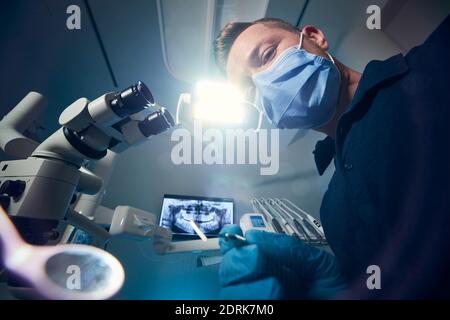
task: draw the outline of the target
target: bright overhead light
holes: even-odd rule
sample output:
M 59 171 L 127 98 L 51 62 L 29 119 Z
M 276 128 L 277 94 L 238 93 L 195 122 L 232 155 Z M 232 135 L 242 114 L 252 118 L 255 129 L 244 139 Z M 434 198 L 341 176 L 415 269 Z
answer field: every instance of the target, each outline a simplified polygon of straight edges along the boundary
M 193 108 L 193 114 L 194 118 L 204 121 L 221 123 L 236 124 L 240 124 L 244 121 L 246 113 L 243 96 L 239 90 L 226 82 L 212 81 L 200 81 L 196 83 L 194 95 Z

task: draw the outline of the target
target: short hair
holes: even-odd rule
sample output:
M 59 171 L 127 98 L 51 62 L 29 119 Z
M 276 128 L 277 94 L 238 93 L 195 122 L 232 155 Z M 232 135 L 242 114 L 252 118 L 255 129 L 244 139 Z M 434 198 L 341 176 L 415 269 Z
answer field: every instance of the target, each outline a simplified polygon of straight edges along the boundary
M 216 39 L 214 43 L 214 55 L 216 63 L 220 70 L 225 74 L 228 57 L 232 46 L 235 41 L 241 33 L 251 26 L 257 24 L 263 24 L 272 27 L 280 28 L 289 31 L 298 33 L 300 30 L 293 25 L 281 19 L 273 18 L 264 18 L 251 22 L 231 22 L 226 25 L 221 31 Z

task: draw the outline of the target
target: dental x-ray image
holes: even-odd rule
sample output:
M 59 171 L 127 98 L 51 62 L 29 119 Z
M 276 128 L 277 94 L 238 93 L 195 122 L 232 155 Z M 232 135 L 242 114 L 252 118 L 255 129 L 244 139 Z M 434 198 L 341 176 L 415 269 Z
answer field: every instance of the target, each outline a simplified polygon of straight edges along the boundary
M 160 226 L 170 229 L 176 235 L 196 235 L 195 231 L 190 223 L 191 219 L 195 223 L 206 236 L 216 236 L 224 225 L 233 223 L 233 215 L 234 203 L 232 199 L 214 198 L 207 198 L 180 196 L 173 196 L 165 195 L 164 197 L 160 221 Z

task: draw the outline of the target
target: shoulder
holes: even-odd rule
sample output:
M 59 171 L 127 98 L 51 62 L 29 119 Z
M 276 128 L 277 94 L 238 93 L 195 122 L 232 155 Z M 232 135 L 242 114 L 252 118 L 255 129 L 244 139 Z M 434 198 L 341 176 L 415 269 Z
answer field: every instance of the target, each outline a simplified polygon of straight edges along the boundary
M 435 60 L 442 60 L 438 57 L 448 60 L 448 55 L 450 52 L 450 15 L 443 20 L 440 24 L 428 37 L 423 44 L 418 46 L 411 49 L 406 56 L 407 59 L 412 60 L 417 57 L 418 59 L 422 59 L 425 57 L 433 58 Z

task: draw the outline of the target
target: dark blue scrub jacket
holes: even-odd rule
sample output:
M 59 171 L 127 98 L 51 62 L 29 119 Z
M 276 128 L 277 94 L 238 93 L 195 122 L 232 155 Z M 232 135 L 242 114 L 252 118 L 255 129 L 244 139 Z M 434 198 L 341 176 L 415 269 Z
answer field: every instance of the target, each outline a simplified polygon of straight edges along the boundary
M 329 243 L 348 278 L 354 281 L 354 292 L 374 294 L 386 298 L 417 298 L 450 295 L 450 65 L 450 15 L 428 38 L 422 45 L 414 48 L 405 56 L 400 54 L 383 61 L 372 61 L 366 66 L 351 105 L 338 122 L 335 141 L 329 137 L 317 143 L 314 155 L 319 173 L 323 173 L 334 158 L 335 172 L 324 196 L 321 208 L 321 218 Z M 368 290 L 366 286 L 368 265 L 378 265 L 381 270 L 381 290 Z

